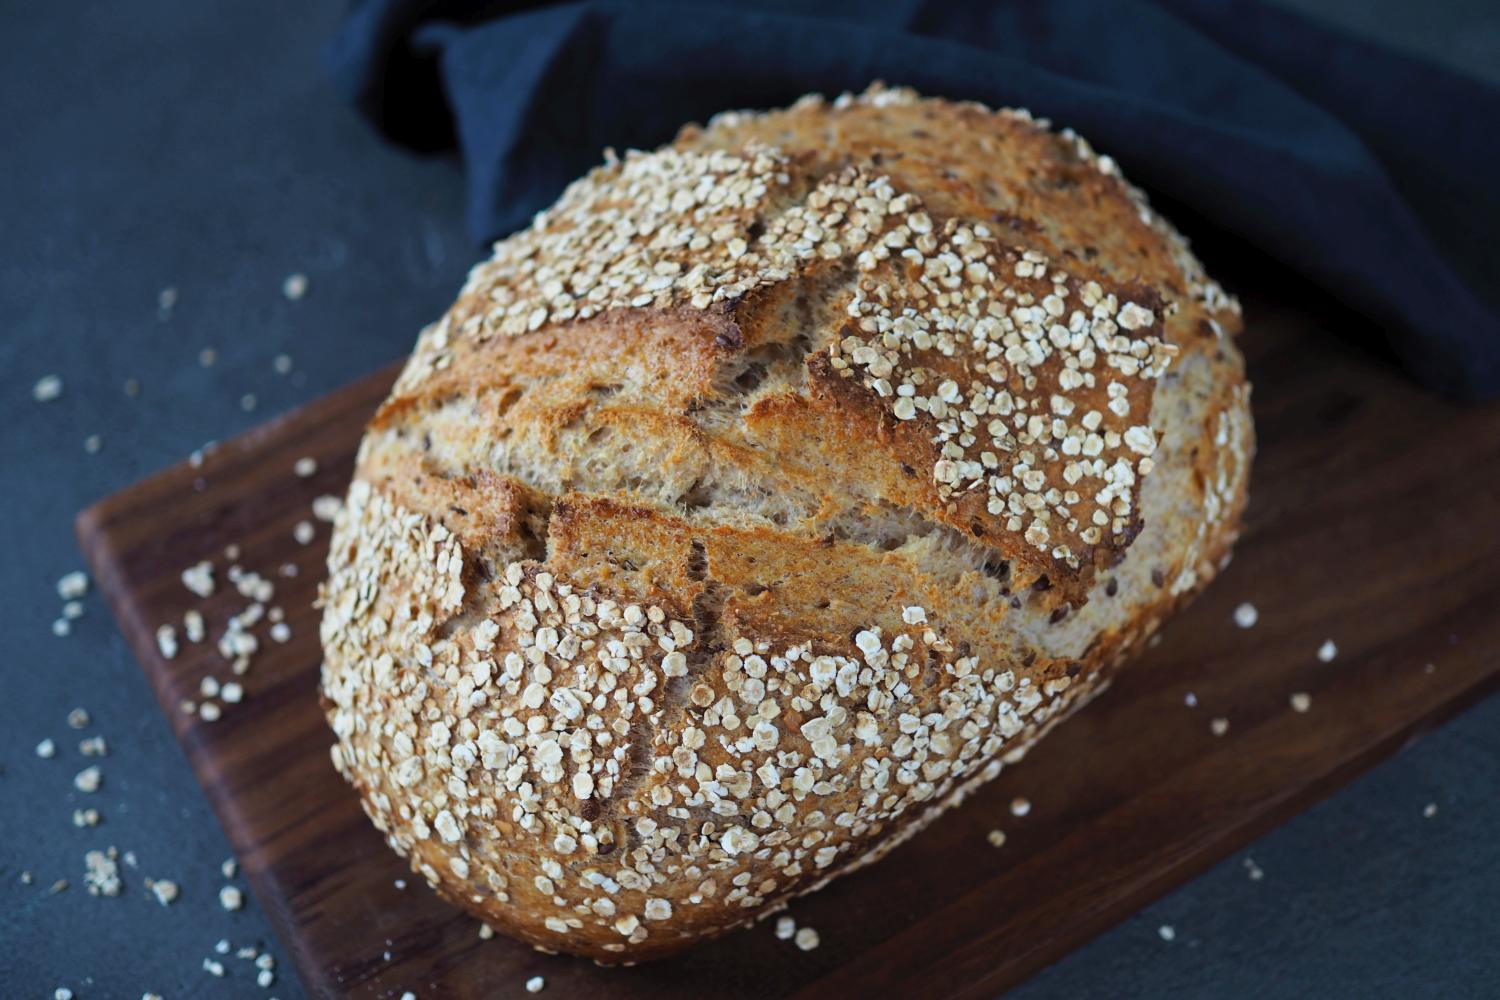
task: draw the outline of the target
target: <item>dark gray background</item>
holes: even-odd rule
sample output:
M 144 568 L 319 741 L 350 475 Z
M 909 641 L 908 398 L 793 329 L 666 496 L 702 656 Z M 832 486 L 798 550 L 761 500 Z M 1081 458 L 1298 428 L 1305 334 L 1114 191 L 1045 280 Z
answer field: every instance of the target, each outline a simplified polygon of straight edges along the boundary
M 340 103 L 321 77 L 316 50 L 338 21 L 339 3 L 124 2 L 7 3 L 0 4 L 0 636 L 0 996 L 47 997 L 61 984 L 86 997 L 303 996 L 287 963 L 270 992 L 255 987 L 249 964 L 229 958 L 230 978 L 213 980 L 201 967 L 220 937 L 239 945 L 272 941 L 267 922 L 253 904 L 231 915 L 216 900 L 227 846 L 137 668 L 96 593 L 69 638 L 53 637 L 57 577 L 82 565 L 70 529 L 78 508 L 180 458 L 210 438 L 225 438 L 403 355 L 421 325 L 445 308 L 478 250 L 461 233 L 461 178 L 451 162 L 417 159 L 386 148 Z M 1021 996 L 1495 997 L 1500 990 L 1500 699 L 1492 699 L 1270 836 L 1082 949 L 1017 992 Z M 1500 80 L 1500 23 L 1491 0 L 1430 4 L 1359 0 L 1301 0 L 1299 5 L 1402 46 Z M 112 845 L 137 855 L 120 898 L 91 898 L 82 889 L 85 851 Z M 99 733 L 110 742 L 102 791 L 89 797 L 72 790 L 80 737 Z M 183 896 L 164 910 L 142 886 L 146 876 L 178 880 Z M 30 387 L 48 372 L 63 377 L 62 398 L 34 403 Z M 281 279 L 295 270 L 309 275 L 310 292 L 298 303 L 281 296 Z M 70 815 L 80 805 L 102 810 L 101 826 L 75 830 Z M 181 295 L 170 320 L 158 318 L 157 292 L 172 285 Z M 64 720 L 74 706 L 87 707 L 94 725 L 75 733 Z M 293 376 L 274 374 L 271 359 L 284 351 L 296 360 Z M 58 741 L 58 757 L 41 761 L 32 749 L 45 736 Z M 85 454 L 84 437 L 102 434 L 102 452 Z M 1260 882 L 1246 877 L 1246 855 L 1266 872 Z M 523 995 L 520 983 L 496 985 L 495 996 Z M 216 366 L 199 366 L 200 349 L 218 350 Z M 132 376 L 143 385 L 138 399 L 121 390 Z M 259 397 L 255 413 L 240 409 L 245 392 Z M 72 882 L 59 896 L 46 891 L 58 877 Z

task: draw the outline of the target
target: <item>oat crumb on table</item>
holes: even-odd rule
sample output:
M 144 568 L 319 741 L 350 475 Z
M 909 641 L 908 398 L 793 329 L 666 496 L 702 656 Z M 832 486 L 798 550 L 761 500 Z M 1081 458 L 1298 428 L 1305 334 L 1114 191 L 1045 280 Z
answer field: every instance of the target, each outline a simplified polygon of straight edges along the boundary
M 1248 629 L 1254 626 L 1258 620 L 1258 610 L 1255 605 L 1248 602 L 1243 602 L 1236 607 L 1233 614 L 1235 624 L 1244 629 Z

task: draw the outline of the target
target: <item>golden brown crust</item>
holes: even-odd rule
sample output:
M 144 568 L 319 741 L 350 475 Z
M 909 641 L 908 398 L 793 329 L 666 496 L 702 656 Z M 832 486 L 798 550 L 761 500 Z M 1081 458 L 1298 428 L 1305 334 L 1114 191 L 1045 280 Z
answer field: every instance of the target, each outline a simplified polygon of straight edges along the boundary
M 758 115 L 732 114 L 684 131 L 674 146 L 601 167 L 476 269 L 449 315 L 428 330 L 369 432 L 332 548 L 324 591 L 325 701 L 337 737 L 333 757 L 389 840 L 444 896 L 500 929 L 542 947 L 622 962 L 657 957 L 742 923 L 884 852 L 990 776 L 1080 703 L 1228 558 L 1243 504 L 1253 442 L 1234 305 L 1106 158 L 1026 117 L 875 88 L 864 95 Z

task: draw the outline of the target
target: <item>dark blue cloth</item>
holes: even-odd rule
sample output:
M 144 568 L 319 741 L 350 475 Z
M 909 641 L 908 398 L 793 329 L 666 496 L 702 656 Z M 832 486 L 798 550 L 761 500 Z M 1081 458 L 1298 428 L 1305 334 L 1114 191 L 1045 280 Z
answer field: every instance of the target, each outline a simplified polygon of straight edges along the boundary
M 1023 107 L 1075 129 L 1119 161 L 1128 176 L 1291 266 L 1379 324 L 1396 355 L 1423 383 L 1460 398 L 1477 399 L 1500 393 L 1500 90 L 1389 51 L 1274 7 L 1242 0 L 1056 0 L 1034 3 L 901 0 L 818 4 L 738 0 L 704 3 L 609 0 L 543 5 L 416 0 L 363 0 L 326 52 L 336 80 L 358 107 L 393 139 L 424 150 L 460 146 L 469 175 L 469 229 L 481 240 L 505 235 L 553 200 L 567 182 L 599 161 L 602 147 L 650 147 L 670 139 L 680 125 L 729 108 L 776 107 L 810 91 L 860 90 L 877 78 L 934 95 Z

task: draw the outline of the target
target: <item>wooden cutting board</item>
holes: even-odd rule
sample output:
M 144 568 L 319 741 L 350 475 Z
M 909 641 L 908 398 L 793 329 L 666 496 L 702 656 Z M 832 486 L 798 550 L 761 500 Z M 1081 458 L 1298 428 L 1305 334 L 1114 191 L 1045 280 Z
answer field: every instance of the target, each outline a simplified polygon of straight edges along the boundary
M 395 376 L 391 367 L 224 445 L 195 468 L 184 462 L 105 500 L 78 516 L 78 539 L 265 908 L 314 996 L 446 998 L 519 995 L 528 976 L 545 975 L 550 996 L 994 996 L 1280 823 L 1496 686 L 1500 662 L 1500 406 L 1462 409 L 1428 396 L 1322 328 L 1341 324 L 1278 291 L 1247 296 L 1249 358 L 1260 442 L 1246 532 L 1231 567 L 1107 693 L 963 806 L 881 862 L 791 906 L 798 921 L 820 931 L 821 947 L 804 953 L 760 925 L 663 963 L 616 971 L 477 935 L 478 925 L 440 902 L 382 842 L 331 765 L 316 689 L 320 653 L 313 601 L 330 530 L 320 521 L 311 545 L 293 539 L 318 494 L 343 494 L 362 427 Z M 255 625 L 262 647 L 243 681 L 247 696 L 212 723 L 180 710 L 205 675 L 232 678 L 212 641 L 247 603 L 226 580 L 228 545 L 240 546 L 239 564 L 272 580 L 292 636 L 282 645 Z M 154 632 L 198 606 L 209 621 L 210 640 L 163 659 Z M 180 571 L 204 558 L 217 565 L 218 592 L 202 601 L 183 588 Z M 1260 623 L 1247 631 L 1232 624 L 1234 606 L 1248 599 L 1260 609 Z M 1314 654 L 1326 638 L 1337 641 L 1337 659 L 1322 664 Z M 293 467 L 305 455 L 318 461 L 317 474 L 300 479 Z M 1294 691 L 1311 695 L 1305 715 L 1288 707 Z M 1029 816 L 1011 816 L 1014 796 L 1031 800 Z M 1227 735 L 1211 734 L 1212 718 L 1229 719 Z M 995 828 L 1008 834 L 999 850 L 985 838 Z

